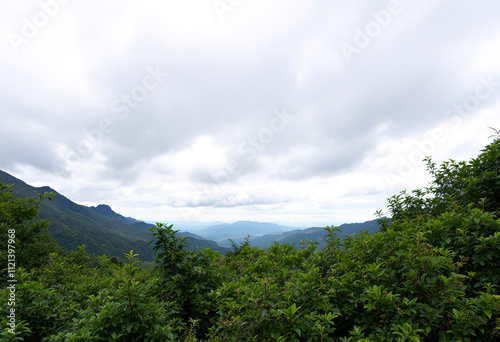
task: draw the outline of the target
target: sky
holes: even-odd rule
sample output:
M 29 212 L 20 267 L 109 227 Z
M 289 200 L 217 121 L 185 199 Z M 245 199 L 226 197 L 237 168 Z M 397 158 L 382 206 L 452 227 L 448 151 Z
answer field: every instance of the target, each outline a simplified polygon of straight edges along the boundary
M 34 186 L 48 185 L 79 204 L 92 206 L 104 203 L 123 215 L 150 221 L 262 221 L 307 227 L 373 220 L 376 209 L 386 210 L 387 198 L 402 191 L 426 187 L 431 180 L 421 159 L 429 155 L 437 164 L 448 159 L 469 160 L 491 141 L 492 128 L 500 129 L 500 2 L 493 0 L 463 1 L 395 0 L 391 1 L 205 0 L 161 1 L 21 0 L 2 4 L 0 15 L 0 168 Z

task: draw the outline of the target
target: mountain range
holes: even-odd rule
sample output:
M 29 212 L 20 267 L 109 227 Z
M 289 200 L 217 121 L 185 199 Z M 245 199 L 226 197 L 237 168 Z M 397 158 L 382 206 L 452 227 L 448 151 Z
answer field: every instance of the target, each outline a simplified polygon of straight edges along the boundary
M 39 218 L 49 221 L 49 233 L 65 250 L 75 250 L 77 246 L 85 245 L 88 252 L 98 255 L 115 256 L 123 259 L 123 254 L 134 250 L 142 261 L 154 261 L 152 246 L 148 245 L 151 240 L 149 228 L 156 225 L 116 213 L 109 205 L 86 206 L 77 204 L 48 186 L 34 187 L 15 177 L 5 172 L 0 169 L 0 183 L 11 184 L 16 196 L 23 197 L 37 196 L 38 193 L 50 192 L 54 193 L 53 201 L 43 200 L 40 205 Z M 298 249 L 301 241 L 307 239 L 318 242 L 320 247 L 326 244 L 324 228 L 317 227 L 301 229 L 264 222 L 239 221 L 231 224 L 227 223 L 215 222 L 210 224 L 198 222 L 185 222 L 180 225 L 187 231 L 178 231 L 178 236 L 185 237 L 189 245 L 188 249 L 193 250 L 199 247 L 210 248 L 224 254 L 228 251 L 233 242 L 239 244 L 250 234 L 250 245 L 265 248 L 276 242 L 294 244 Z M 354 223 L 341 225 L 342 232 L 340 236 L 352 234 L 366 229 L 371 233 L 378 231 L 376 220 L 363 223 Z
M 196 232 L 199 235 L 208 239 L 216 241 L 221 246 L 231 247 L 233 243 L 238 244 L 244 241 L 247 235 L 251 246 L 255 246 L 261 248 L 267 248 L 276 242 L 294 244 L 296 248 L 300 248 L 301 241 L 307 239 L 317 242 L 319 247 L 324 247 L 327 242 L 325 238 L 326 232 L 324 227 L 298 228 L 297 227 L 283 226 L 272 223 L 247 221 L 239 221 L 231 224 L 226 223 L 211 226 Z M 361 223 L 349 223 L 343 224 L 337 227 L 342 231 L 337 234 L 340 238 L 363 231 L 368 230 L 371 234 L 379 231 L 377 220 L 372 220 Z
M 230 239 L 236 243 L 242 242 L 248 234 L 251 237 L 260 236 L 277 232 L 285 232 L 294 229 L 298 229 L 295 227 L 289 227 L 267 222 L 239 221 L 231 224 L 227 223 L 214 225 L 198 231 L 197 234 L 208 239 L 216 241 L 221 245 L 226 246 L 232 246 Z
M 324 227 L 311 227 L 313 228 L 301 229 L 296 229 L 284 232 L 278 232 L 273 234 L 269 234 L 254 238 L 250 240 L 251 245 L 264 248 L 271 246 L 274 242 L 283 243 L 295 244 L 295 248 L 300 248 L 301 241 L 308 239 L 311 241 L 318 242 L 318 247 L 325 247 L 327 242 L 325 238 L 326 232 Z M 362 223 L 351 223 L 343 224 L 337 227 L 342 231 L 337 234 L 340 238 L 367 230 L 371 233 L 374 233 L 380 230 L 376 219 Z
M 75 203 L 48 186 L 38 187 L 31 186 L 5 172 L 0 170 L 0 182 L 4 184 L 11 184 L 15 195 L 21 197 L 30 197 L 35 196 L 39 193 L 52 192 L 54 196 L 52 201 L 44 200 L 40 203 L 39 218 L 49 221 L 49 233 L 60 246 L 67 250 L 75 250 L 77 246 L 85 245 L 88 252 L 99 255 L 115 256 L 123 259 L 123 253 L 134 250 L 142 261 L 151 261 L 155 259 L 151 246 L 147 245 L 152 240 L 149 229 L 155 225 L 137 220 L 129 217 L 125 217 L 115 212 L 107 205 L 102 204 L 95 207 L 89 207 Z M 229 249 L 201 237 L 179 234 L 181 236 L 186 236 L 189 244 L 189 249 L 194 249 L 198 247 L 211 248 L 224 254 Z

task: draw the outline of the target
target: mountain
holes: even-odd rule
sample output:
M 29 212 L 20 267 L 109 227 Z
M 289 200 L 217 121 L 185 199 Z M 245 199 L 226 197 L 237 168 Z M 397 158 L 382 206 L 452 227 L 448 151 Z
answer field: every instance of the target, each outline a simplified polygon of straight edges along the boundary
M 222 246 L 216 242 L 211 240 L 208 240 L 202 237 L 192 233 L 188 232 L 183 232 L 181 231 L 176 234 L 181 237 L 187 237 L 186 241 L 190 244 L 189 245 L 188 249 L 193 249 L 195 248 L 190 246 L 194 246 L 207 248 L 211 248 L 213 250 L 217 250 L 223 254 L 224 254 L 231 249 L 223 246 Z
M 230 238 L 236 243 L 243 241 L 247 235 L 254 236 L 259 236 L 276 232 L 284 232 L 292 229 L 296 229 L 296 227 L 292 227 L 282 226 L 277 224 L 264 222 L 244 221 L 239 221 L 231 224 L 227 223 L 214 225 L 206 228 L 197 232 L 197 234 L 208 239 L 216 241 L 220 244 L 229 246 L 232 244 L 227 240 Z
M 125 217 L 113 211 L 109 205 L 103 204 L 101 204 L 96 207 L 89 207 L 89 209 L 99 214 L 113 218 L 121 221 L 128 224 L 133 224 L 141 221 L 128 217 Z
M 84 243 L 88 252 L 98 255 L 116 256 L 123 259 L 123 254 L 133 249 L 143 261 L 153 261 L 155 258 L 152 251 L 152 247 L 148 245 L 151 240 L 149 229 L 156 225 L 118 214 L 105 204 L 89 207 L 77 204 L 48 186 L 38 187 L 31 186 L 5 172 L 0 170 L 0 182 L 4 184 L 12 184 L 16 195 L 20 197 L 31 197 L 43 192 L 53 192 L 55 196 L 52 201 L 44 200 L 40 204 L 39 218 L 48 220 L 50 234 L 65 250 L 73 250 Z M 198 247 L 209 248 L 225 254 L 231 245 L 230 238 L 238 245 L 249 234 L 252 246 L 263 248 L 270 247 L 274 242 L 296 244 L 295 248 L 300 248 L 300 241 L 307 239 L 318 242 L 320 247 L 326 244 L 324 228 L 317 227 L 302 229 L 264 222 L 244 221 L 239 221 L 231 224 L 223 223 L 211 225 L 207 227 L 207 223 L 186 223 L 186 227 L 197 227 L 196 234 L 180 231 L 178 235 L 185 238 L 189 245 L 188 250 L 194 250 Z M 351 223 L 338 226 L 342 231 L 339 236 L 344 236 L 367 230 L 371 233 L 378 232 L 377 220 L 361 223 Z M 178 226 L 174 224 L 174 229 L 179 230 Z
M 202 230 L 211 226 L 212 226 L 225 223 L 226 222 L 216 221 L 212 222 L 194 221 L 169 221 L 170 224 L 174 224 L 174 227 L 178 227 L 175 229 L 179 229 L 183 231 L 186 231 L 198 233 Z
M 155 225 L 122 216 L 114 212 L 108 205 L 99 205 L 95 207 L 87 207 L 73 202 L 66 197 L 50 187 L 33 187 L 5 172 L 0 170 L 0 182 L 4 184 L 13 184 L 12 188 L 16 196 L 23 197 L 37 196 L 38 193 L 53 192 L 55 196 L 52 201 L 44 200 L 40 204 L 39 217 L 48 221 L 50 234 L 65 250 L 75 250 L 77 246 L 84 244 L 88 252 L 98 255 L 115 256 L 123 259 L 123 254 L 134 250 L 142 261 L 151 261 L 155 259 L 151 246 L 148 245 L 151 240 L 149 229 Z M 228 249 L 217 245 L 215 242 L 206 240 L 200 237 L 188 236 L 189 250 L 198 247 L 210 248 L 225 253 Z
M 183 237 L 192 237 L 201 240 L 208 240 L 200 236 L 190 232 L 184 231 L 182 231 L 182 230 L 178 232 L 177 235 Z
M 316 227 L 304 229 L 296 229 L 291 231 L 274 233 L 265 235 L 251 239 L 250 238 L 250 243 L 252 246 L 256 246 L 260 248 L 266 248 L 272 245 L 275 241 L 279 243 L 284 243 L 295 244 L 295 248 L 300 248 L 301 241 L 308 239 L 311 241 L 318 242 L 318 247 L 324 247 L 326 244 L 326 239 L 324 238 L 327 233 L 324 228 Z M 379 227 L 376 219 L 362 223 L 353 223 L 343 224 L 338 227 L 341 231 L 338 235 L 343 238 L 343 237 L 363 231 L 367 230 L 371 233 L 379 232 Z

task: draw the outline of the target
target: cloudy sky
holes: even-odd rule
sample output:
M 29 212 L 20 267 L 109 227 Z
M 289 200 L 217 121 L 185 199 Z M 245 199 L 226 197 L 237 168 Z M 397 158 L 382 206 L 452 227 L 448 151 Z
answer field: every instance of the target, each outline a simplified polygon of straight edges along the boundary
M 500 3 L 496 0 L 460 1 L 376 1 L 220 0 L 147 1 L 44 0 L 4 2 L 0 14 L 0 104 L 2 123 L 0 127 L 0 168 L 35 186 L 48 185 L 80 204 L 91 205 L 105 203 L 126 216 L 159 221 L 219 221 L 256 220 L 304 226 L 373 220 L 375 210 L 386 208 L 386 198 L 402 190 L 427 186 L 429 179 L 421 159 L 430 154 L 437 163 L 449 158 L 465 160 L 475 157 L 493 132 L 488 126 L 500 128 Z

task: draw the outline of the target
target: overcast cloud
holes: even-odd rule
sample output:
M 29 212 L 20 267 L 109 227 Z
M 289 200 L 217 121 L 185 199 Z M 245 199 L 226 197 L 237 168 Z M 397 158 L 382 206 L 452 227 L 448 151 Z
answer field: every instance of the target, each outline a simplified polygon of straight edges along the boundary
M 471 159 L 489 142 L 490 126 L 500 128 L 500 26 L 498 1 L 455 2 L 414 0 L 329 2 L 321 1 L 249 0 L 117 1 L 46 0 L 6 2 L 0 14 L 0 107 L 3 113 L 0 128 L 0 168 L 33 185 L 48 185 L 77 202 L 86 205 L 108 204 L 123 215 L 150 220 L 172 221 L 187 220 L 233 222 L 239 220 L 267 221 L 303 226 L 372 220 L 375 210 L 386 208 L 386 198 L 404 189 L 424 188 L 430 180 L 420 159 L 430 154 L 437 163 L 446 159 Z

